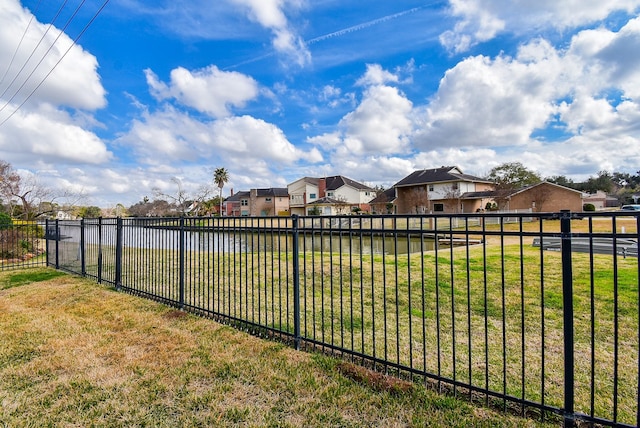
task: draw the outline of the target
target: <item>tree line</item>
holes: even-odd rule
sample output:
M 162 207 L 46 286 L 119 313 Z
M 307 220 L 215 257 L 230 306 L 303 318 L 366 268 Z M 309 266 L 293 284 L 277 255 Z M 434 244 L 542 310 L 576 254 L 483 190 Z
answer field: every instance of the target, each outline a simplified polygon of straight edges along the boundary
M 157 188 L 153 188 L 155 199 L 151 200 L 147 197 L 127 208 L 120 204 L 110 209 L 106 209 L 81 203 L 88 198 L 82 193 L 61 189 L 54 189 L 41 182 L 36 174 L 20 175 L 9 162 L 0 159 L 0 212 L 10 219 L 33 220 L 56 217 L 61 212 L 73 218 L 95 218 L 103 216 L 154 216 L 187 215 L 216 215 L 222 210 L 222 189 L 229 180 L 229 174 L 226 168 L 215 168 L 212 179 L 218 190 L 218 196 L 212 197 L 212 187 L 204 185 L 194 192 L 187 192 L 178 178 L 171 179 L 176 186 L 174 192 L 164 192 Z
M 187 191 L 178 177 L 171 180 L 175 186 L 173 192 L 162 191 L 158 188 L 152 189 L 154 197 L 153 201 L 147 196 L 127 208 L 118 203 L 115 208 L 109 210 L 95 206 L 88 206 L 81 203 L 87 196 L 64 189 L 54 190 L 39 181 L 37 175 L 21 175 L 7 162 L 0 159 L 0 211 L 15 219 L 33 220 L 43 218 L 53 218 L 61 211 L 69 214 L 73 217 L 92 218 L 103 216 L 153 216 L 196 215 L 201 216 L 218 215 L 222 212 L 224 199 L 222 195 L 223 186 L 230 180 L 227 168 L 219 167 L 213 171 L 212 180 L 219 192 L 215 196 L 213 186 L 205 185 L 192 192 Z M 508 162 L 495 167 L 483 177 L 496 183 L 497 192 L 505 192 L 546 181 L 584 192 L 591 193 L 602 191 L 609 195 L 616 197 L 621 204 L 633 203 L 633 196 L 640 193 L 640 170 L 634 174 L 619 172 L 600 171 L 583 182 L 576 182 L 563 175 L 550 176 L 544 178 L 519 162 Z
M 583 192 L 592 194 L 598 191 L 602 191 L 611 196 L 615 196 L 621 204 L 634 203 L 633 195 L 640 193 L 640 170 L 634 174 L 618 172 L 600 171 L 595 175 L 582 182 L 576 182 L 562 174 L 543 178 L 536 171 L 526 168 L 520 161 L 502 164 L 490 170 L 485 178 L 495 182 L 499 193 L 502 189 L 506 192 L 546 181 Z

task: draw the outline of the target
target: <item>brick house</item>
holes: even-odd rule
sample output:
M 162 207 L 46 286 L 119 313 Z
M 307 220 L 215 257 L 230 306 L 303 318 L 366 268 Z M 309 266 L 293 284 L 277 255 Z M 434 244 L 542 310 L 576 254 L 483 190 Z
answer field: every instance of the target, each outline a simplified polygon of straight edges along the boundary
M 266 216 L 289 215 L 289 197 L 286 188 L 267 188 L 265 189 L 252 189 L 249 191 L 241 191 L 233 194 L 224 200 L 224 207 L 223 211 L 226 216 Z
M 223 205 L 223 212 L 225 216 L 232 216 L 236 217 L 243 216 L 249 216 L 250 213 L 249 208 L 250 195 L 250 191 L 240 191 L 234 194 L 232 189 L 231 195 L 224 200 Z
M 476 212 L 484 208 L 487 202 L 493 202 L 493 192 L 495 185 L 492 181 L 463 173 L 461 169 L 455 166 L 441 166 L 443 167 L 415 171 L 395 184 L 397 213 L 402 214 L 447 213 L 471 213 Z
M 513 192 L 505 198 L 504 210 L 525 210 L 530 209 L 534 212 L 557 212 L 561 210 L 569 210 L 573 212 L 582 212 L 583 208 L 583 192 L 553 183 L 544 181 L 534 185 L 528 186 Z
M 370 201 L 371 211 L 372 214 L 392 214 L 396 213 L 396 191 L 393 187 L 382 192 L 379 192 L 375 198 Z

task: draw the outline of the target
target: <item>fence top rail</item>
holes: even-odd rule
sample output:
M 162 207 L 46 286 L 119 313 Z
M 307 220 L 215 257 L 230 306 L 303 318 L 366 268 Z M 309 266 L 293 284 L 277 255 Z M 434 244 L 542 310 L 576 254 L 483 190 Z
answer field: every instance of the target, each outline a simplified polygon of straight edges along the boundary
M 640 211 L 625 211 L 617 210 L 615 211 L 575 212 L 566 211 L 554 212 L 490 211 L 467 213 L 384 214 L 350 214 L 328 215 L 301 215 L 293 214 L 289 216 L 244 216 L 240 217 L 230 216 L 204 216 L 200 217 L 190 216 L 156 217 L 111 217 L 89 218 L 82 219 L 87 223 L 96 223 L 100 221 L 114 221 L 118 219 L 129 221 L 164 224 L 178 223 L 182 220 L 188 223 L 207 221 L 228 222 L 271 222 L 275 221 L 280 222 L 289 221 L 294 217 L 301 219 L 325 219 L 329 218 L 344 219 L 427 219 L 454 218 L 464 219 L 477 218 L 525 218 L 548 219 L 557 219 L 569 212 L 572 219 L 581 219 L 607 217 L 615 218 L 620 217 L 640 217 Z M 72 224 L 82 220 L 48 220 L 49 222 L 57 221 L 61 224 Z

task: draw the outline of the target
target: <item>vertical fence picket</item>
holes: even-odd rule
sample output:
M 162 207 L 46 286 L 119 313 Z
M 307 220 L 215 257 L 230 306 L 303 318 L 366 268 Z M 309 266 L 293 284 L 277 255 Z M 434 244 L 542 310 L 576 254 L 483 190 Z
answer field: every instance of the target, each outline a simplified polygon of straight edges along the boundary
M 564 427 L 574 427 L 574 357 L 574 328 L 573 287 L 572 258 L 571 213 L 568 211 L 562 211 L 560 215 L 561 237 L 562 242 L 561 249 L 562 268 L 563 318 L 564 362 Z

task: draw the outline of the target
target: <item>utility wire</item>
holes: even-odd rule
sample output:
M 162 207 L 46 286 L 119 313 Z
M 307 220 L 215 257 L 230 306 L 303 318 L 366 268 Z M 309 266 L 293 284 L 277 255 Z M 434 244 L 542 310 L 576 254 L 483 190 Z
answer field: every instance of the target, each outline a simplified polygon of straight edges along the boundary
M 0 86 L 4 81 L 5 77 L 7 76 L 8 72 L 11 68 L 22 43 L 35 16 L 40 6 L 41 0 L 39 0 L 33 13 L 32 13 L 28 23 L 15 50 L 11 59 L 3 75 L 0 79 Z
M 68 0 L 65 0 L 61 6 L 58 10 L 51 23 L 47 27 L 45 31 L 36 45 L 28 57 L 25 61 L 20 69 L 9 84 L 0 95 L 0 99 L 4 96 L 20 75 L 24 70 L 28 63 L 36 52 L 36 51 L 45 38 L 49 31 L 53 26 L 55 22 L 64 8 Z
M 76 44 L 81 37 L 91 25 L 106 6 L 110 0 L 105 0 L 101 6 L 94 15 L 91 19 L 73 41 L 72 43 L 52 68 L 43 78 L 33 90 L 29 94 L 25 99 L 10 115 L 0 122 L 0 127 L 6 123 L 18 110 L 24 106 L 24 105 L 37 90 L 46 80 L 68 53 Z
M 82 0 L 76 8 L 74 12 L 71 16 L 67 21 L 47 50 L 42 56 L 38 62 L 20 86 L 9 99 L 1 108 L 0 106 L 0 112 L 2 112 L 19 93 L 22 90 L 29 80 L 37 70 L 38 68 L 55 45 L 66 29 L 70 24 L 73 20 L 85 2 L 87 0 Z M 71 45 L 72 47 L 75 43 L 75 40 Z

